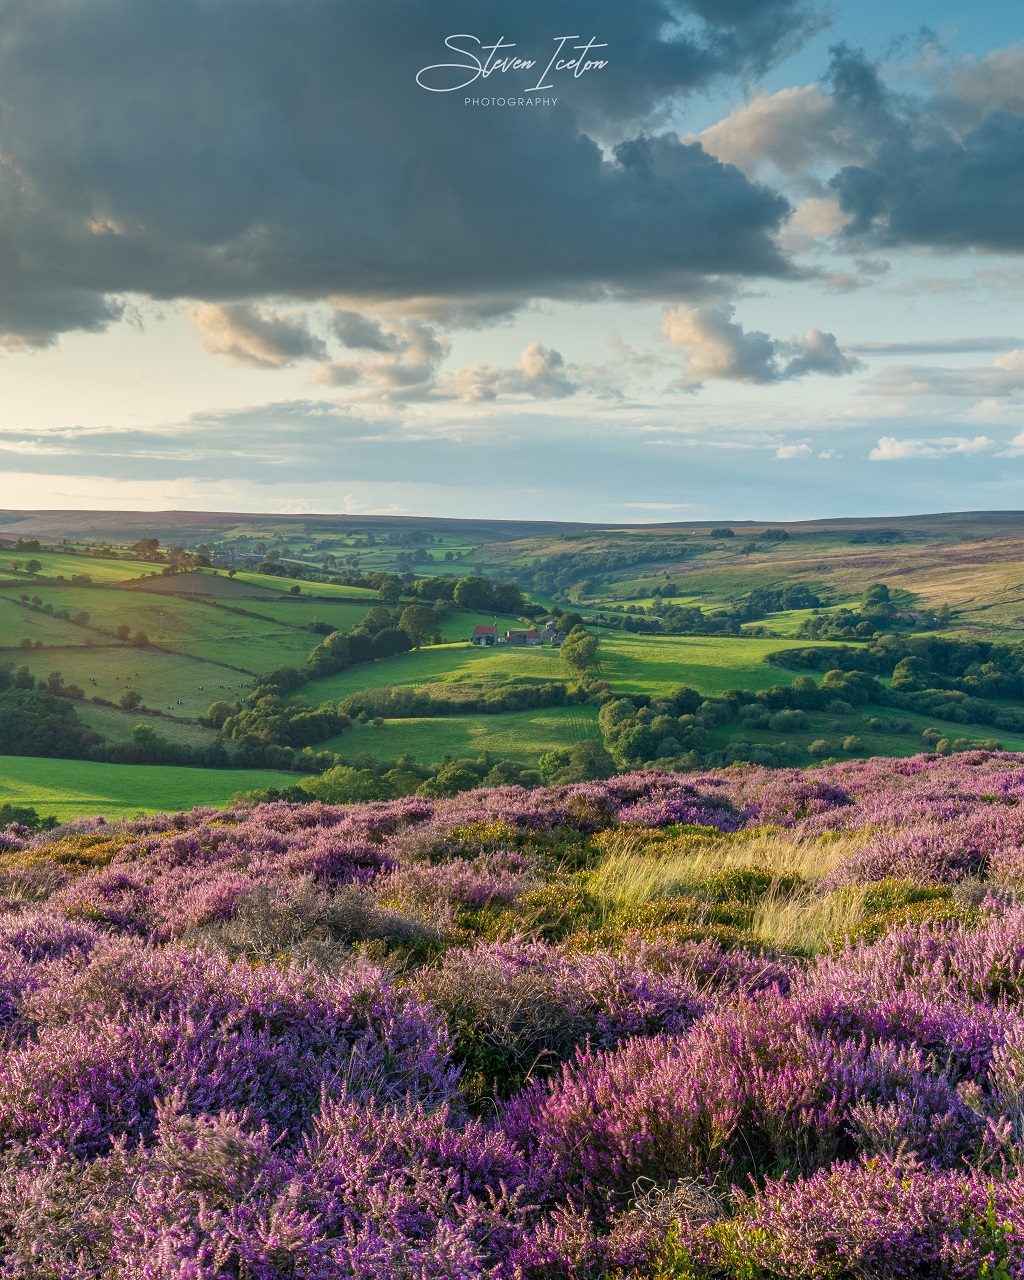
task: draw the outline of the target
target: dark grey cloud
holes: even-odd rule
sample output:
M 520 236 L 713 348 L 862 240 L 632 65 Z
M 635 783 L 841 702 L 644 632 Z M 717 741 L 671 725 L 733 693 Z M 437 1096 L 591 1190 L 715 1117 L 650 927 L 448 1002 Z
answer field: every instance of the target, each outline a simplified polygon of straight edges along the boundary
M 869 159 L 842 167 L 830 183 L 849 221 L 842 235 L 884 246 L 911 244 L 947 249 L 975 248 L 995 252 L 1024 252 L 1024 121 L 1019 94 L 1000 97 L 993 89 L 975 125 L 961 132 L 950 122 L 955 81 L 942 100 L 922 100 L 894 94 L 884 86 L 876 70 L 862 54 L 843 46 L 834 51 L 830 80 L 833 99 L 874 145 Z M 979 103 L 976 94 L 969 105 L 976 115 Z
M 343 297 L 380 302 L 414 298 L 420 308 L 471 317 L 498 313 L 529 297 L 696 294 L 718 276 L 784 275 L 791 269 L 772 238 L 789 210 L 786 201 L 700 150 L 656 131 L 663 107 L 723 77 L 758 74 L 813 29 L 818 19 L 803 0 L 558 0 L 523 0 L 513 8 L 495 0 L 162 0 L 0 0 L 0 338 L 41 344 L 68 328 L 102 328 L 126 293 L 227 303 Z M 460 94 L 428 94 L 415 85 L 416 70 L 443 54 L 443 36 L 462 30 L 511 40 L 538 57 L 563 32 L 592 34 L 608 44 L 609 68 L 559 86 L 557 107 L 514 110 L 463 109 Z M 529 84 L 497 76 L 480 84 L 487 93 L 522 91 Z

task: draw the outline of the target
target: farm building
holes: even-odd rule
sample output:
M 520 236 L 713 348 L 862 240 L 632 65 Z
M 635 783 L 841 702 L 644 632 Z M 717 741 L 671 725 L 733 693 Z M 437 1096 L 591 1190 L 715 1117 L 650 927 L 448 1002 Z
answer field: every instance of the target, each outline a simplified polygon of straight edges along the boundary
M 543 644 L 543 636 L 541 632 L 535 629 L 529 630 L 507 630 L 504 641 L 511 646 L 533 646 Z
M 475 626 L 470 639 L 470 644 L 481 646 L 492 646 L 496 644 L 498 640 L 498 630 L 496 625 L 485 626 Z

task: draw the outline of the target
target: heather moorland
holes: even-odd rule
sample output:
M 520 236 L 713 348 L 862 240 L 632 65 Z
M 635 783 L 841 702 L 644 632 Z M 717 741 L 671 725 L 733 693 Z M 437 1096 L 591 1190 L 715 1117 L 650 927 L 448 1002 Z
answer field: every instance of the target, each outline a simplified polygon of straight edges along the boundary
M 689 774 L 650 771 L 550 789 L 497 788 L 344 807 L 280 802 L 114 822 L 88 818 L 44 832 L 10 825 L 1 838 L 0 1252 L 9 1278 L 195 1277 L 199 1280 L 360 1277 L 689 1280 L 1024 1276 L 1024 1183 L 1019 1168 L 1024 1068 L 1024 759 L 1005 752 L 963 752 L 953 756 L 843 762 L 806 771 L 743 767 Z

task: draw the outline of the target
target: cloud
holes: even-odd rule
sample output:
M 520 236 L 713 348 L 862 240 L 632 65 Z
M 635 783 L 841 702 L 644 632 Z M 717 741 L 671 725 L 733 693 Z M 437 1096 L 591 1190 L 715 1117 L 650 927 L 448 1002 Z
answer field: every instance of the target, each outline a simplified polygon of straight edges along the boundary
M 877 444 L 868 455 L 870 461 L 891 461 L 950 458 L 956 456 L 972 456 L 991 452 L 996 449 L 996 442 L 986 436 L 964 437 L 945 437 L 930 439 L 900 439 L 886 436 L 879 439 Z
M 796 444 L 781 446 L 776 449 L 775 456 L 781 460 L 790 460 L 813 457 L 813 450 L 808 444 L 804 443 Z
M 1015 396 L 1024 391 L 1024 348 L 1014 348 L 996 357 L 991 366 L 946 367 L 923 365 L 898 365 L 880 371 L 871 381 L 870 390 L 878 394 L 894 396 L 943 396 L 978 399 Z
M 788 407 L 769 430 L 760 410 L 695 400 L 681 416 L 677 404 L 599 410 L 588 404 L 586 413 L 550 412 L 535 404 L 509 406 L 493 418 L 454 402 L 421 406 L 404 426 L 393 411 L 370 405 L 356 409 L 313 397 L 172 419 L 133 429 L 70 427 L 45 431 L 0 428 L 0 465 L 23 506 L 258 511 L 303 501 L 312 511 L 385 510 L 394 505 L 422 514 L 495 518 L 503 513 L 531 519 L 630 520 L 624 501 L 666 505 L 635 508 L 634 517 L 760 520 L 1012 507 L 1019 489 L 1020 465 L 1011 448 L 977 452 L 967 465 L 942 465 L 942 458 L 885 466 L 867 457 L 882 435 L 903 435 L 882 422 L 821 422 L 818 410 L 807 410 L 799 439 L 785 433 L 796 414 Z M 816 456 L 780 463 L 786 484 L 764 483 L 774 450 L 791 440 L 814 449 L 842 441 L 842 464 Z M 1009 442 L 1020 430 L 1019 422 L 990 435 Z M 940 433 L 920 432 L 933 448 Z M 643 448 L 649 436 L 661 442 Z
M 805 0 L 634 0 L 628 5 L 561 0 L 556 24 L 547 0 L 522 0 L 515 10 L 514 38 L 526 54 L 546 52 L 553 29 L 593 31 L 612 50 L 609 70 L 559 86 L 557 108 L 467 112 L 459 94 L 427 94 L 414 83 L 417 70 L 443 54 L 443 33 L 471 30 L 492 39 L 508 31 L 509 9 L 499 0 L 390 0 L 266 0 L 146 0 L 126 22 L 123 7 L 106 0 L 22 0 L 5 6 L 0 65 L 0 340 L 43 345 L 69 329 L 99 330 L 112 321 L 126 295 L 226 304 L 339 300 L 341 306 L 413 303 L 424 322 L 443 314 L 477 322 L 535 298 L 700 297 L 725 277 L 786 276 L 794 271 L 774 238 L 789 212 L 787 200 L 658 125 L 690 94 L 720 81 L 759 75 L 817 27 L 819 18 Z
M 952 87 L 942 99 L 920 101 L 894 95 L 882 83 L 875 67 L 862 54 L 842 45 L 834 51 L 831 73 L 833 97 L 872 146 L 868 158 L 842 167 L 830 183 L 849 222 L 844 235 L 886 246 L 909 244 L 948 249 L 975 248 L 993 252 L 1024 252 L 1024 110 L 1020 94 L 1008 94 L 997 86 L 986 101 L 972 89 Z M 948 123 L 956 104 L 971 105 L 976 124 L 962 132 Z
M 370 353 L 357 360 L 327 362 L 316 370 L 313 379 L 316 384 L 340 387 L 365 386 L 370 396 L 384 401 L 422 398 L 432 391 L 441 365 L 451 351 L 450 341 L 431 326 L 415 320 L 385 325 L 360 317 L 353 321 L 350 313 L 342 313 L 341 330 L 351 338 L 348 344 Z
M 380 353 L 392 353 L 400 349 L 400 339 L 396 333 L 386 331 L 379 320 L 348 310 L 337 310 L 334 315 L 331 325 L 332 331 L 343 346 L 352 349 L 374 351 Z
M 787 344 L 779 344 L 781 350 L 793 353 L 779 375 L 780 380 L 804 376 L 810 374 L 823 374 L 829 376 L 840 376 L 856 372 L 864 367 L 861 361 L 841 349 L 834 335 L 819 329 L 810 329 L 799 339 L 795 339 Z
M 733 308 L 691 307 L 677 307 L 665 312 L 662 328 L 663 337 L 684 351 L 687 360 L 685 378 L 686 384 L 699 385 L 706 380 L 723 380 L 760 383 L 775 381 L 778 373 L 775 341 L 762 331 L 745 331 L 740 323 L 733 321 Z
M 465 401 L 492 401 L 503 395 L 525 395 L 539 398 L 556 399 L 574 395 L 580 388 L 580 383 L 571 376 L 559 351 L 545 347 L 539 342 L 533 342 L 523 350 L 515 367 L 503 369 L 481 364 L 454 371 L 441 387 L 441 394 Z
M 235 362 L 265 369 L 283 368 L 302 360 L 326 359 L 327 351 L 324 341 L 312 334 L 304 318 L 244 304 L 221 305 L 209 303 L 191 307 L 190 315 L 204 348 L 210 353 L 226 357 Z
M 683 350 L 686 356 L 684 384 L 692 389 L 711 379 L 760 384 L 780 382 L 816 373 L 837 376 L 855 372 L 863 366 L 857 359 L 841 350 L 833 334 L 817 329 L 808 330 L 803 337 L 781 342 L 758 330 L 745 331 L 742 324 L 734 320 L 732 307 L 683 307 L 670 308 L 663 317 L 662 334 L 667 340 Z
M 789 176 L 807 180 L 823 164 L 859 159 L 865 155 L 865 141 L 838 102 L 817 85 L 784 89 L 769 95 L 760 95 L 697 136 L 705 149 L 723 161 L 736 165 L 748 174 L 756 175 L 769 165 Z
M 808 196 L 794 212 L 780 241 L 793 253 L 808 249 L 816 239 L 841 233 L 851 247 L 917 245 L 948 249 L 976 248 L 992 252 L 1024 252 L 1024 43 L 991 52 L 982 59 L 942 60 L 932 47 L 921 64 L 903 70 L 903 92 L 894 91 L 863 52 L 842 43 L 833 48 L 825 83 L 761 94 L 697 136 L 708 151 L 756 178 L 768 173 L 796 193 Z M 855 277 L 833 272 L 833 288 L 856 287 Z
M 837 200 L 832 195 L 806 198 L 794 210 L 787 224 L 785 235 L 791 239 L 798 238 L 810 240 L 838 235 L 848 223 L 849 217 L 842 211 Z
M 935 62 L 932 74 L 938 111 L 957 129 L 970 128 L 992 111 L 1004 111 L 1024 116 L 1024 44 L 1019 43 L 991 52 L 981 59 L 971 57 L 962 59 L 950 66 Z
M 1000 336 L 959 336 L 950 338 L 916 339 L 897 341 L 881 341 L 854 343 L 849 345 L 849 350 L 859 354 L 890 356 L 900 355 L 963 354 L 982 352 L 1008 352 L 1024 346 L 1024 340 L 1018 337 Z

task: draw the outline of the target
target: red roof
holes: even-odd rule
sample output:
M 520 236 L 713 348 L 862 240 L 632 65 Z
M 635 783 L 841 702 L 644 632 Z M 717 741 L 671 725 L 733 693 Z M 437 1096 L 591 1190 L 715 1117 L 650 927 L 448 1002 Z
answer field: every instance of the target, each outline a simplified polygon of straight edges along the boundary
M 473 635 L 495 635 L 497 632 L 497 627 L 493 625 L 488 626 L 474 626 Z
M 535 629 L 526 632 L 527 639 L 542 639 L 542 633 Z

